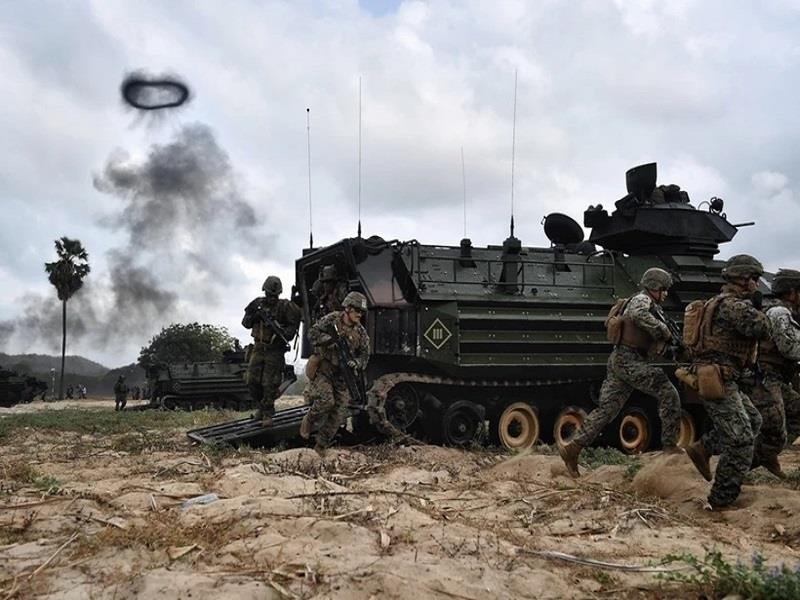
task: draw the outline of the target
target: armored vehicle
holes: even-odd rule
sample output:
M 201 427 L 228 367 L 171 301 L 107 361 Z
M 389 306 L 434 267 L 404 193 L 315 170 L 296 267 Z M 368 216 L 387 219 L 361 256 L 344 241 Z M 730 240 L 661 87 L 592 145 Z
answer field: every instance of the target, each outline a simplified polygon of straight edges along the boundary
M 4 369 L 0 366 L 0 406 L 11 406 L 15 404 L 31 402 L 38 395 L 43 399 L 47 391 L 47 384 L 35 377 L 17 373 L 16 371 Z
M 220 362 L 166 363 L 149 368 L 147 372 L 148 386 L 150 393 L 150 407 L 173 409 L 195 410 L 209 407 L 242 411 L 256 408 L 256 404 L 252 399 L 245 381 L 245 375 L 247 367 L 244 350 L 227 351 Z M 292 366 L 288 366 L 280 388 L 282 392 L 297 380 Z
M 610 213 L 602 205 L 590 206 L 583 215 L 584 226 L 592 230 L 585 242 L 583 228 L 566 214 L 549 214 L 543 223 L 550 247 L 527 247 L 512 233 L 502 244 L 478 248 L 465 238 L 458 246 L 432 245 L 374 237 L 345 239 L 324 248 L 307 249 L 296 263 L 296 301 L 302 306 L 305 324 L 311 323 L 312 287 L 326 265 L 335 265 L 337 273 L 346 274 L 350 290 L 362 291 L 369 300 L 368 328 L 372 353 L 366 375 L 366 406 L 353 407 L 355 427 L 381 423 L 423 439 L 455 445 L 470 444 L 487 425 L 491 438 L 510 448 L 527 448 L 538 440 L 563 442 L 593 407 L 605 374 L 605 365 L 611 348 L 602 325 L 614 300 L 636 293 L 641 275 L 650 267 L 666 268 L 676 279 L 664 309 L 678 321 L 687 302 L 716 294 L 722 283 L 719 244 L 732 240 L 738 229 L 725 218 L 722 199 L 715 198 L 697 208 L 677 185 L 656 186 L 656 164 L 631 168 L 626 177 L 628 194 L 616 202 Z M 635 394 L 601 441 L 631 453 L 649 450 L 660 437 L 655 399 Z M 682 444 L 690 442 L 703 426 L 704 414 L 696 396 L 683 390 Z M 305 339 L 301 355 L 308 358 L 311 349 Z

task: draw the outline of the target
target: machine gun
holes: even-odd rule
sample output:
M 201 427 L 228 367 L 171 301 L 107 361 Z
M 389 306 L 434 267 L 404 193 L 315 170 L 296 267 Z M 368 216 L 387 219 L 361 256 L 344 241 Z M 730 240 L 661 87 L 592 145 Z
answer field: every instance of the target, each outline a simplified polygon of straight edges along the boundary
M 340 372 L 346 384 L 352 402 L 357 404 L 358 406 L 365 407 L 367 402 L 366 391 L 366 386 L 364 380 L 363 371 L 355 367 L 351 367 L 350 363 L 356 361 L 345 338 L 339 334 L 338 327 L 334 324 L 332 337 L 339 356 L 339 366 Z

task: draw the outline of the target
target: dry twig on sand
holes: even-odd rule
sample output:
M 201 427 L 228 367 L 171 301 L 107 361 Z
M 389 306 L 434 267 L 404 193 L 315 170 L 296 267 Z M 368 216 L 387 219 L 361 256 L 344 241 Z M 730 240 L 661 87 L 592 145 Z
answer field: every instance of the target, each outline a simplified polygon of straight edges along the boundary
M 660 573 L 672 572 L 685 569 L 687 567 L 663 567 L 643 565 L 631 565 L 618 563 L 614 563 L 593 559 L 580 557 L 556 551 L 543 550 L 543 551 L 530 550 L 522 548 L 521 551 L 527 554 L 547 559 L 564 561 L 599 568 L 615 570 L 619 570 L 627 572 Z

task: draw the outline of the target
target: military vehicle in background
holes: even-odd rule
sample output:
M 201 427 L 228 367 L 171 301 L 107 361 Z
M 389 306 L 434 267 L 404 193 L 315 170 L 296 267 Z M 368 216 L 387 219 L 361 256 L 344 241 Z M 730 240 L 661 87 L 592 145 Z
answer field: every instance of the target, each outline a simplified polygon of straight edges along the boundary
M 20 403 L 28 403 L 34 400 L 36 396 L 40 396 L 43 401 L 48 388 L 46 383 L 32 376 L 18 373 L 17 371 L 4 369 L 0 366 L 0 406 L 11 406 Z
M 227 351 L 220 362 L 165 363 L 147 368 L 147 379 L 150 398 L 149 408 L 193 410 L 205 408 L 213 408 L 243 411 L 257 408 L 257 403 L 253 401 L 245 381 L 247 366 L 245 358 L 245 350 Z M 297 379 L 292 366 L 288 366 L 281 387 L 281 393 Z
M 626 175 L 628 194 L 616 202 L 610 214 L 602 205 L 591 206 L 583 213 L 584 226 L 592 230 L 587 242 L 582 227 L 567 215 L 552 213 L 543 222 L 551 247 L 526 247 L 512 234 L 500 245 L 477 248 L 466 238 L 457 246 L 427 245 L 414 241 L 387 241 L 378 237 L 345 239 L 324 248 L 307 249 L 296 263 L 296 301 L 303 307 L 304 323 L 310 323 L 311 289 L 323 267 L 332 264 L 349 279 L 349 288 L 364 293 L 369 300 L 368 329 L 373 350 L 366 374 L 368 391 L 365 405 L 352 407 L 356 430 L 380 423 L 423 439 L 453 445 L 471 444 L 488 423 L 490 438 L 509 448 L 528 448 L 539 440 L 564 442 L 593 407 L 603 380 L 611 345 L 607 342 L 603 323 L 614 300 L 636 293 L 641 275 L 652 266 L 672 272 L 675 282 L 664 308 L 678 322 L 687 302 L 716 295 L 722 283 L 719 245 L 733 239 L 739 226 L 726 220 L 721 199 L 711 198 L 705 209 L 691 205 L 688 194 L 675 185 L 656 186 L 656 164 L 631 168 Z M 661 434 L 655 399 L 636 393 L 600 440 L 632 454 L 654 448 Z M 189 433 L 194 440 L 266 443 L 296 433 L 294 419 L 303 418 L 297 408 L 277 434 L 243 421 Z M 680 443 L 693 441 L 704 425 L 704 412 L 693 391 L 680 388 L 684 407 Z M 304 338 L 301 355 L 308 358 L 311 349 Z M 671 377 L 674 369 L 664 362 Z

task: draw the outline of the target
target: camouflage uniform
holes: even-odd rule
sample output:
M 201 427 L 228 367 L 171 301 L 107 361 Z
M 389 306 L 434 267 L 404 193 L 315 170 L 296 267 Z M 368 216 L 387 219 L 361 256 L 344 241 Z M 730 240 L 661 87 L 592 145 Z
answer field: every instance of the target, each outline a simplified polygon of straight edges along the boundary
M 285 341 L 259 317 L 258 312 L 264 309 L 283 330 L 287 340 L 295 338 L 300 322 L 300 310 L 293 302 L 273 296 L 255 298 L 245 309 L 245 315 L 242 321 L 243 326 L 250 329 L 254 341 L 250 354 L 246 377 L 251 396 L 260 406 L 257 418 L 271 418 L 274 413 L 274 403 L 279 394 L 279 388 L 282 381 L 285 364 L 284 354 L 289 349 Z
M 607 362 L 607 375 L 600 392 L 598 407 L 591 412 L 582 426 L 575 434 L 574 441 L 583 448 L 590 445 L 599 435 L 606 425 L 615 418 L 633 391 L 637 390 L 657 399 L 659 403 L 659 414 L 662 424 L 662 444 L 666 447 L 676 446 L 679 432 L 681 411 L 679 393 L 668 378 L 663 369 L 649 364 L 646 356 L 642 350 L 620 344 L 615 347 Z M 637 327 L 645 331 L 657 342 L 667 342 L 671 337 L 661 307 L 645 292 L 641 292 L 631 298 L 623 312 Z
M 769 335 L 769 324 L 766 318 L 736 286 L 727 283 L 722 289 L 721 299 L 713 315 L 711 327 L 713 346 L 703 350 L 697 359 L 697 363 L 713 363 L 721 366 L 726 397 L 720 400 L 704 400 L 704 407 L 714 427 L 704 434 L 700 443 L 707 455 L 719 454 L 720 458 L 714 477 L 714 481 L 708 500 L 714 506 L 720 507 L 732 504 L 740 493 L 742 481 L 752 462 L 755 439 L 761 427 L 761 416 L 745 393 L 741 391 L 738 384 L 742 371 L 747 365 L 746 347 Z
M 124 377 L 120 376 L 114 386 L 115 402 L 115 410 L 122 410 L 125 408 L 127 399 L 128 389 L 127 385 L 125 383 Z
M 311 294 L 315 300 L 311 313 L 312 323 L 332 312 L 342 310 L 342 302 L 348 292 L 348 285 L 344 280 L 337 279 L 334 265 L 327 265 L 321 270 L 319 279 L 312 285 Z
M 359 371 L 365 370 L 369 357 L 369 337 L 364 326 L 359 323 L 348 327 L 343 321 L 343 312 L 335 311 L 324 316 L 311 327 L 308 333 L 308 339 L 321 361 L 314 378 L 310 380 L 304 391 L 306 402 L 311 404 L 308 420 L 312 429 L 316 429 L 316 447 L 322 449 L 328 447 L 341 426 L 345 423 L 351 398 L 345 381 L 340 371 L 340 359 L 335 343 L 334 327 L 338 329 L 339 333 L 347 342 L 356 365 L 353 366 Z
M 798 394 L 791 388 L 791 381 L 796 372 L 796 366 L 800 356 L 800 325 L 793 319 L 789 303 L 773 297 L 765 302 L 765 313 L 769 321 L 771 329 L 771 339 L 761 343 L 759 362 L 761 374 L 760 380 L 753 390 L 751 399 L 760 412 L 763 420 L 762 427 L 756 442 L 753 466 L 774 464 L 787 441 L 787 420 L 786 407 L 792 407 L 798 403 Z

